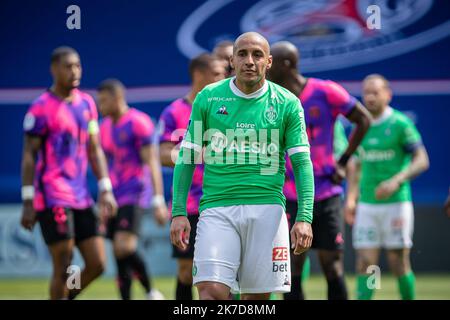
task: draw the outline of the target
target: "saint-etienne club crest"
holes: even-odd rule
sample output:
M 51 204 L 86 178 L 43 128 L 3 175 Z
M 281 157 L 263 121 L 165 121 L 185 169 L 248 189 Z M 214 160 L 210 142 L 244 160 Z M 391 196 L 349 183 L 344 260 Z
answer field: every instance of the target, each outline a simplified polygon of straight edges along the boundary
M 273 106 L 269 106 L 264 112 L 264 116 L 267 121 L 271 124 L 275 124 L 276 121 L 278 117 L 278 113 L 277 112 L 274 108 Z

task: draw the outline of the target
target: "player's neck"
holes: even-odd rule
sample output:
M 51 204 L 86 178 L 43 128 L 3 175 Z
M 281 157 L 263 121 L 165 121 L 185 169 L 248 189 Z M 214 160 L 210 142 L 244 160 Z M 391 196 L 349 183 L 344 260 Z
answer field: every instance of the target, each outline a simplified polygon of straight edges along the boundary
M 67 101 L 71 101 L 72 99 L 73 88 L 67 88 L 57 84 L 58 83 L 54 84 L 50 87 L 50 89 L 51 93 L 56 96 L 62 100 Z
M 198 88 L 194 88 L 194 86 L 191 91 L 185 96 L 185 100 L 191 105 L 193 104 L 193 100 L 194 101 L 196 96 L 200 90 Z
M 238 81 L 240 80 L 236 77 L 234 80 L 234 82 L 237 88 L 243 93 L 247 95 L 251 94 L 257 91 L 263 87 L 265 82 L 265 78 L 263 78 L 258 82 L 254 84 L 245 84 L 244 82 Z
M 370 112 L 372 116 L 373 120 L 375 120 L 375 121 L 380 119 L 385 113 L 388 108 L 388 106 L 383 106 L 385 107 L 381 108 L 379 112 Z
M 305 87 L 307 82 L 307 79 L 300 74 L 299 75 L 296 71 L 295 77 L 292 79 L 291 84 L 291 88 L 293 89 L 289 90 L 297 96 L 297 98 L 301 94 Z
M 123 115 L 127 113 L 129 109 L 129 106 L 125 103 L 120 105 L 117 112 L 111 115 L 111 117 L 113 121 L 113 123 L 117 123 Z

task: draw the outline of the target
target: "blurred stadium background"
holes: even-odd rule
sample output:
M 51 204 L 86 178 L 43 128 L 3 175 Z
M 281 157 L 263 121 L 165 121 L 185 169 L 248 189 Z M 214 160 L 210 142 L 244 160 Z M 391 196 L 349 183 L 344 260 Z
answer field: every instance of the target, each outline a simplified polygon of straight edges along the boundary
M 394 93 L 393 106 L 411 116 L 417 124 L 429 153 L 431 164 L 430 170 L 414 181 L 415 229 L 412 263 L 417 275 L 417 294 L 419 299 L 450 299 L 450 220 L 444 214 L 442 208 L 450 186 L 450 132 L 448 128 L 450 117 L 450 2 L 439 0 L 329 0 L 311 1 L 289 0 L 235 1 L 231 0 L 189 1 L 6 1 L 0 4 L 0 144 L 2 148 L 0 159 L 0 299 L 44 299 L 48 297 L 47 280 L 51 271 L 50 258 L 37 227 L 31 235 L 19 226 L 20 208 L 20 163 L 22 148 L 22 120 L 30 102 L 51 84 L 49 61 L 51 51 L 59 45 L 70 45 L 80 52 L 83 69 L 82 88 L 92 92 L 101 80 L 112 76 L 122 80 L 128 88 L 129 104 L 148 113 L 155 120 L 165 106 L 188 91 L 189 81 L 187 65 L 190 58 L 206 50 L 211 50 L 218 41 L 236 38 L 242 32 L 252 30 L 260 32 L 271 41 L 286 39 L 297 44 L 302 54 L 300 69 L 305 75 L 336 80 L 356 96 L 360 98 L 360 80 L 369 73 L 380 73 L 391 80 Z M 155 278 L 155 284 L 170 298 L 174 297 L 176 263 L 172 258 L 168 234 L 169 227 L 157 228 L 150 217 L 145 217 L 140 247 Z M 117 295 L 112 276 L 116 272 L 108 243 L 109 261 L 106 274 L 80 297 L 88 299 L 116 299 Z M 394 280 L 390 277 L 384 259 L 381 259 L 382 289 L 375 294 L 377 299 L 398 299 Z M 345 265 L 352 297 L 354 297 L 353 284 L 354 261 L 350 229 L 346 231 Z M 306 286 L 307 297 L 318 299 L 325 298 L 325 281 L 320 274 L 314 274 Z M 67 6 L 77 4 L 81 10 L 81 30 L 69 30 L 66 26 Z M 381 9 L 381 30 L 366 29 L 367 7 L 376 3 Z M 171 171 L 164 168 L 166 196 L 170 195 Z M 313 274 L 319 270 L 315 255 L 311 253 Z M 95 195 L 96 184 L 91 174 L 90 180 L 92 191 Z

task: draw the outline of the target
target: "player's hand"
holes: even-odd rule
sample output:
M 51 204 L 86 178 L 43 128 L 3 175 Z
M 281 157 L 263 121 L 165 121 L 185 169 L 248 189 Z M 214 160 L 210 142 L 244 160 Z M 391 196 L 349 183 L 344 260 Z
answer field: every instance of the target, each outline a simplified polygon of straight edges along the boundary
M 185 216 L 177 216 L 172 218 L 170 234 L 170 237 L 172 244 L 184 251 L 188 247 L 191 228 L 188 218 Z
M 347 200 L 345 203 L 344 210 L 344 218 L 347 224 L 351 226 L 353 225 L 355 221 L 356 209 L 356 202 L 351 200 Z
M 389 197 L 399 189 L 400 185 L 400 184 L 397 179 L 393 178 L 388 180 L 387 180 L 380 183 L 377 187 L 375 191 L 375 196 L 377 200 L 381 200 L 386 199 Z
M 296 222 L 292 228 L 290 233 L 291 237 L 291 245 L 295 255 L 299 255 L 307 250 L 311 247 L 313 236 L 311 225 L 307 222 Z
M 168 219 L 168 211 L 166 205 L 167 204 L 161 204 L 155 207 L 154 208 L 154 217 L 159 226 L 163 226 L 167 223 Z
M 33 207 L 33 204 L 31 200 L 25 200 L 23 204 L 22 214 L 21 221 L 21 225 L 26 229 L 32 231 L 33 228 L 37 220 L 37 216 L 35 211 Z
M 100 219 L 102 223 L 106 223 L 107 220 L 112 217 L 116 215 L 118 206 L 116 202 L 115 198 L 112 192 L 110 191 L 105 191 L 100 194 L 99 203 Z
M 341 184 L 346 177 L 346 168 L 341 165 L 337 163 L 336 166 L 334 174 L 332 175 L 332 179 L 333 183 L 337 184 Z

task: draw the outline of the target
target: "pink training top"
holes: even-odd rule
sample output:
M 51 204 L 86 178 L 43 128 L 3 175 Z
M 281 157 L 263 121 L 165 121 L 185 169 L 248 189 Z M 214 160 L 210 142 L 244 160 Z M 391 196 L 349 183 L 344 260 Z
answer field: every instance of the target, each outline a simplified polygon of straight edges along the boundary
M 88 123 L 92 120 L 97 122 L 98 116 L 96 107 L 92 97 L 77 89 L 72 90 L 73 98 L 72 102 L 65 102 L 49 91 L 45 92 L 33 102 L 24 119 L 24 132 L 29 135 L 34 135 L 42 137 L 43 141 L 42 147 L 38 155 L 34 183 L 35 189 L 34 208 L 38 211 L 59 206 L 75 209 L 84 209 L 93 205 L 93 201 L 89 192 L 87 182 L 87 168 L 88 164 L 87 147 L 89 138 L 88 129 Z
M 106 117 L 102 122 L 100 128 L 101 142 L 107 159 L 109 174 L 113 187 L 113 191 L 119 206 L 132 205 L 137 205 L 143 208 L 149 208 L 153 190 L 151 182 L 150 169 L 148 165 L 143 163 L 140 155 L 141 147 L 152 144 L 152 136 L 154 132 L 154 126 L 149 116 L 146 114 L 133 108 L 129 108 L 127 112 L 121 116 L 117 123 L 113 123 L 112 118 Z
M 189 122 L 192 107 L 190 103 L 184 99 L 178 99 L 164 109 L 160 117 L 161 130 L 160 143 L 165 142 L 172 142 L 178 145 L 182 140 Z M 202 189 L 203 175 L 204 167 L 202 163 L 196 166 L 194 171 L 193 178 L 187 201 L 187 211 L 188 215 L 194 215 L 198 214 L 200 199 L 202 195 Z M 171 202 L 169 208 L 171 211 Z
M 313 165 L 315 189 L 315 201 L 323 200 L 338 194 L 342 193 L 342 187 L 333 183 L 331 177 L 335 171 L 335 160 L 333 154 L 334 128 L 336 119 L 339 114 L 348 115 L 352 110 L 356 103 L 356 99 L 349 94 L 343 87 L 332 81 L 313 78 L 308 78 L 306 85 L 299 97 L 305 112 L 305 119 L 310 146 L 311 158 Z M 287 199 L 295 202 L 297 198 L 292 167 L 292 165 L 289 158 L 286 162 L 286 180 L 283 191 Z

